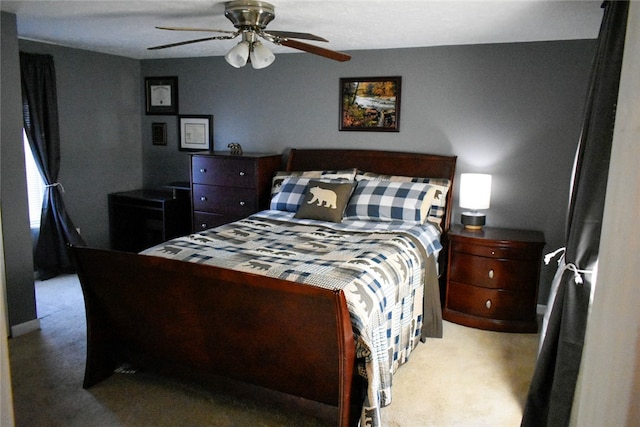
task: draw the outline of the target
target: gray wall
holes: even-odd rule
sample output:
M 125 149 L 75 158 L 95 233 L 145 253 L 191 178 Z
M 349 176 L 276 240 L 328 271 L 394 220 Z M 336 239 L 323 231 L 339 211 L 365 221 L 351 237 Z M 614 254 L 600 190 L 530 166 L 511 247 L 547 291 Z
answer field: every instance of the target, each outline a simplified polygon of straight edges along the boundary
M 6 276 L 6 288 L 9 326 L 28 322 L 36 319 L 32 247 L 29 227 L 26 180 L 22 135 L 22 117 L 19 56 L 15 15 L 1 12 L 1 80 L 0 85 L 1 107 L 0 162 L 0 208 L 2 219 Z
M 441 47 L 354 52 L 351 62 L 338 63 L 303 53 L 278 55 L 274 65 L 262 70 L 231 68 L 221 57 L 142 61 L 142 76 L 179 76 L 179 114 L 214 114 L 214 143 L 216 149 L 225 150 L 228 142 L 240 142 L 246 150 L 285 152 L 292 147 L 331 147 L 387 149 L 458 155 L 458 172 L 484 172 L 493 174 L 493 193 L 487 223 L 492 226 L 543 230 L 547 241 L 547 251 L 564 245 L 564 229 L 572 162 L 580 132 L 583 107 L 595 40 L 574 41 Z M 402 101 L 399 133 L 343 132 L 338 131 L 339 77 L 386 76 L 402 75 Z M 172 180 L 189 180 L 189 155 L 178 151 L 177 117 L 173 116 L 146 116 L 141 105 L 144 181 L 147 186 L 159 185 Z M 168 123 L 169 144 L 164 147 L 151 145 L 151 122 Z M 543 267 L 539 302 L 545 304 L 555 265 Z M 454 221 L 460 222 L 456 197 Z

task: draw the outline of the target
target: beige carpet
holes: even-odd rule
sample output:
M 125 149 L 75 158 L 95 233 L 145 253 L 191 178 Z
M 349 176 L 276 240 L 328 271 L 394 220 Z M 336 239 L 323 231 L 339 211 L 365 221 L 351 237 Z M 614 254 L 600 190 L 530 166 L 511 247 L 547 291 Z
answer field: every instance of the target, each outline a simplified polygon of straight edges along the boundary
M 227 382 L 212 386 L 171 380 L 150 374 L 116 375 L 88 390 L 82 389 L 85 352 L 85 320 L 81 291 L 76 276 L 64 276 L 35 284 L 42 330 L 9 340 L 16 420 L 17 426 L 333 426 L 333 409 L 265 390 Z M 483 331 L 445 322 L 443 339 L 433 339 L 419 346 L 412 354 L 410 362 L 399 369 L 394 381 L 392 405 L 382 409 L 383 425 L 409 427 L 417 426 L 458 427 L 466 426 L 509 427 L 519 425 L 523 406 L 535 361 L 538 338 L 535 334 L 511 334 Z

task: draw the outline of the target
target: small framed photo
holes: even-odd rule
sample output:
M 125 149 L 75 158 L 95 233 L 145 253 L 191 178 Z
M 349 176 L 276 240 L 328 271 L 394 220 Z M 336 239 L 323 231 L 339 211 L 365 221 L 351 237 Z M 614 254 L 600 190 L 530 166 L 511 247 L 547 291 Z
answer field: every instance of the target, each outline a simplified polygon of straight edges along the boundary
M 340 78 L 340 131 L 364 131 L 399 132 L 401 89 L 401 76 L 387 77 Z
M 146 115 L 178 115 L 178 76 L 169 76 L 167 77 L 145 77 Z
M 167 123 L 152 123 L 152 139 L 153 145 L 167 145 Z
M 182 151 L 213 151 L 213 115 L 179 115 L 179 139 L 180 143 L 179 148 Z

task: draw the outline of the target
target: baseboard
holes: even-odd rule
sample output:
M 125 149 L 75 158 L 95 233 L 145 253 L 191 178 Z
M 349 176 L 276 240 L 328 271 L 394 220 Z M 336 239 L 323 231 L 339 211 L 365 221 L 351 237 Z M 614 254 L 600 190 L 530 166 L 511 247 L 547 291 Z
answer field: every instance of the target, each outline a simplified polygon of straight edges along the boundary
M 537 308 L 536 313 L 539 315 L 543 315 L 546 313 L 547 307 L 546 305 L 541 304 L 537 304 Z
M 40 329 L 40 319 L 35 319 L 19 324 L 15 325 L 11 327 L 11 337 L 15 337 L 26 334 L 33 331 Z

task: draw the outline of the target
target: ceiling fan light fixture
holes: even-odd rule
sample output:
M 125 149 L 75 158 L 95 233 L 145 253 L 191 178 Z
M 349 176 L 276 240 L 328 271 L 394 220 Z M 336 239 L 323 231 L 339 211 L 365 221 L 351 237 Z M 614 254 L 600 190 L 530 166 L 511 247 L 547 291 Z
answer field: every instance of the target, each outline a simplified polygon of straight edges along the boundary
M 250 46 L 249 42 L 245 41 L 241 41 L 235 46 L 231 49 L 228 52 L 225 56 L 225 60 L 232 66 L 236 68 L 240 68 L 246 65 L 247 61 L 249 57 Z
M 313 34 L 302 32 L 278 31 L 265 31 L 266 27 L 275 17 L 274 6 L 264 1 L 258 0 L 233 0 L 224 2 L 225 10 L 225 15 L 232 23 L 237 31 L 182 27 L 157 27 L 158 29 L 178 31 L 205 31 L 224 34 L 216 36 L 189 40 L 147 48 L 152 50 L 169 48 L 212 40 L 228 40 L 233 39 L 241 35 L 243 40 L 225 54 L 225 61 L 236 68 L 244 67 L 249 60 L 252 64 L 253 68 L 258 69 L 266 68 L 274 62 L 275 58 L 274 54 L 257 40 L 260 37 L 272 43 L 342 62 L 350 60 L 350 56 L 346 54 L 296 40 L 298 39 L 328 42 L 328 40 Z
M 265 46 L 261 42 L 257 41 L 253 43 L 250 55 L 252 67 L 255 69 L 262 69 L 267 67 L 272 64 L 275 60 L 275 55 Z

